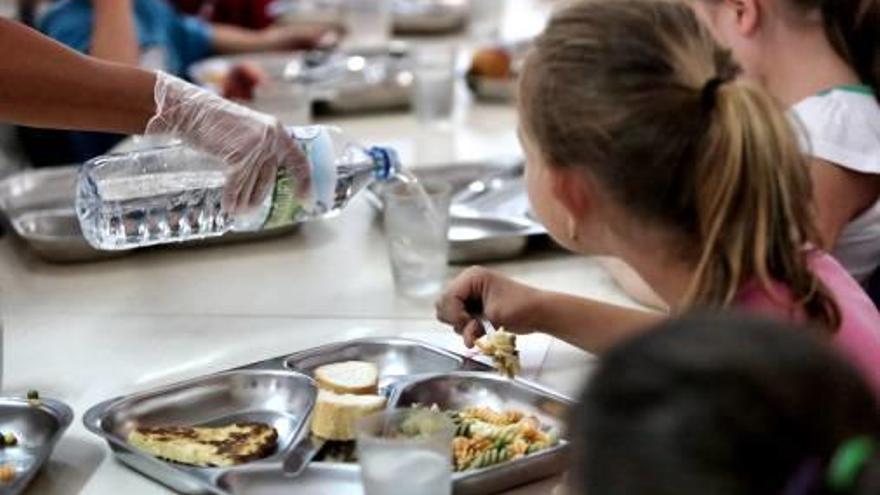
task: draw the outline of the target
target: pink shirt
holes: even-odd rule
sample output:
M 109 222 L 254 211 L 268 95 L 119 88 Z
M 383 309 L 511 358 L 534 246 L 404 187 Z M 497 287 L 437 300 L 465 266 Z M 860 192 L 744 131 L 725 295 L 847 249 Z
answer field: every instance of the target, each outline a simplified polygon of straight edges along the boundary
M 877 395 L 880 396 L 880 313 L 858 283 L 850 276 L 834 258 L 823 252 L 810 257 L 810 269 L 825 285 L 835 299 L 840 309 L 842 320 L 841 324 L 833 338 L 833 345 L 860 370 Z M 785 288 L 780 284 L 776 299 L 756 284 L 750 284 L 737 295 L 736 306 L 745 310 L 796 321 L 801 319 L 799 312 L 792 307 L 791 297 L 785 293 Z

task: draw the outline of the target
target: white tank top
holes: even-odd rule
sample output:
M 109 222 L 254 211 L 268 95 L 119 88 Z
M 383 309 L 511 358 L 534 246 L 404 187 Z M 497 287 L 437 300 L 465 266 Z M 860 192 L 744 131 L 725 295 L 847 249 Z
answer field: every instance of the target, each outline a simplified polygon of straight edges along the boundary
M 802 147 L 809 155 L 859 173 L 880 175 L 880 105 L 870 87 L 856 85 L 837 87 L 806 99 L 793 106 L 791 112 L 798 121 L 802 132 Z M 880 263 L 880 197 L 877 202 L 854 219 L 843 230 L 832 253 L 858 282 L 865 283 Z

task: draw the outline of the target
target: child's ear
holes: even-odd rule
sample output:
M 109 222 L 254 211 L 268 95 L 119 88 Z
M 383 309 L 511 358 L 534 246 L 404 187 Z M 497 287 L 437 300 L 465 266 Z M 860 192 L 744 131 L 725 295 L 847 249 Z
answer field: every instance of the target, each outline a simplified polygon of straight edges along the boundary
M 580 223 L 591 216 L 594 212 L 598 199 L 596 195 L 597 191 L 595 182 L 591 176 L 583 170 L 576 167 L 548 167 L 550 171 L 554 196 L 574 221 Z
M 736 17 L 736 26 L 739 33 L 744 36 L 750 36 L 758 29 L 761 10 L 760 0 L 726 0 L 727 5 L 734 10 Z

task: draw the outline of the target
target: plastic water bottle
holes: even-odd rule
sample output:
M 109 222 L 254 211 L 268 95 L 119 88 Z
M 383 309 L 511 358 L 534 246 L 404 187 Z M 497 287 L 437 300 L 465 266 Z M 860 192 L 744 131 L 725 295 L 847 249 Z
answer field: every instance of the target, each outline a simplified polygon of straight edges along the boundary
M 176 146 L 98 157 L 83 165 L 78 179 L 76 199 L 76 210 L 84 236 L 93 247 L 104 250 L 121 250 L 219 236 L 231 231 L 248 232 L 297 223 L 334 214 L 343 208 L 353 196 L 375 180 L 388 180 L 396 176 L 400 167 L 396 153 L 392 149 L 377 147 L 368 149 L 354 144 L 336 128 L 324 126 L 292 127 L 291 132 L 311 165 L 311 198 L 307 203 L 297 197 L 294 181 L 281 172 L 277 177 L 273 190 L 259 207 L 243 214 L 230 215 L 221 206 L 226 166 L 221 160 L 183 146 Z

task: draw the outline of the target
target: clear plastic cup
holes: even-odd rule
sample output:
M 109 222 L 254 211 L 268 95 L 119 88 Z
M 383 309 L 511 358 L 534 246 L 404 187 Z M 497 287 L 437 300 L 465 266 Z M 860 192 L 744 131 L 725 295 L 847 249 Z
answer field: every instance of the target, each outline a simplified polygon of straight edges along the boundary
M 399 294 L 415 298 L 428 298 L 439 294 L 442 289 L 446 273 L 448 260 L 448 231 L 451 188 L 448 184 L 437 182 L 423 183 L 396 183 L 386 186 L 383 194 L 385 207 L 384 212 L 384 224 L 394 282 Z
M 395 495 L 399 494 L 448 495 L 452 494 L 452 443 L 455 427 L 448 415 L 426 409 L 396 409 L 382 412 L 360 419 L 356 425 L 358 460 L 364 485 L 365 495 Z
M 455 108 L 455 67 L 458 51 L 455 45 L 436 44 L 419 47 L 413 50 L 411 56 L 414 79 L 413 98 L 413 108 L 419 123 L 426 124 L 450 122 Z

